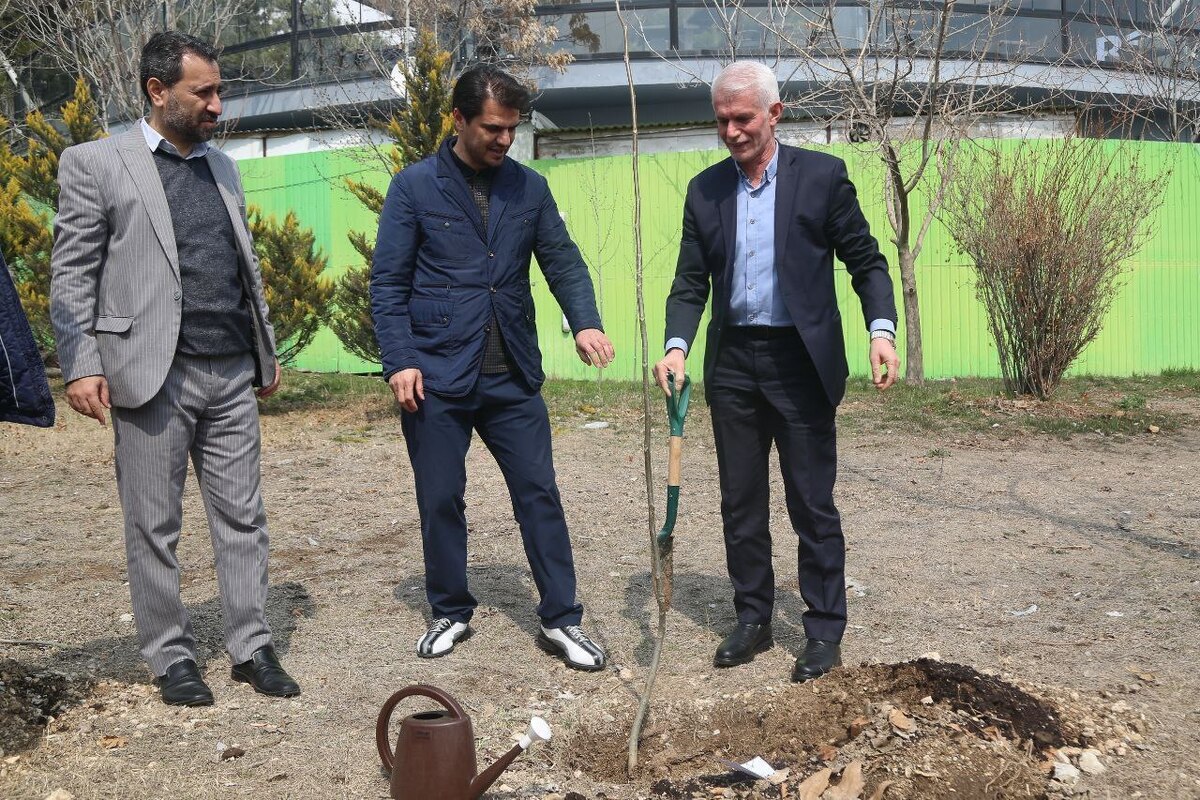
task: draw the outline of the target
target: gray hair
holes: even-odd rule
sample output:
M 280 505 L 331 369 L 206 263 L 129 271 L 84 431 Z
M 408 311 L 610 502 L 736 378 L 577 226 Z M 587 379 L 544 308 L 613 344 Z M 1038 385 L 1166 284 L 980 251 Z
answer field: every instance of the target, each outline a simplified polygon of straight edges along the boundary
M 747 61 L 739 61 L 726 66 L 712 83 L 711 94 L 714 104 L 719 96 L 735 95 L 750 92 L 761 102 L 761 107 L 765 109 L 780 101 L 778 82 L 771 68 L 759 62 Z

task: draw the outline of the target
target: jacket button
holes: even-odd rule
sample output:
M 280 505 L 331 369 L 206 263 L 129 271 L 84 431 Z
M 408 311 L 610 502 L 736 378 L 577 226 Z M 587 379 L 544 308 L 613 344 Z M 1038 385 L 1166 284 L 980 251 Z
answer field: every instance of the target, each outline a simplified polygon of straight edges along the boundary
M 491 293 L 496 293 L 497 289 L 493 286 L 492 285 L 489 289 Z
M 489 258 L 494 258 L 495 256 L 494 252 L 489 252 L 488 254 Z
M 173 294 L 173 299 L 178 301 L 181 297 L 181 291 L 177 290 L 175 290 Z
M 450 223 L 448 222 L 444 222 L 443 225 L 444 228 L 450 228 Z

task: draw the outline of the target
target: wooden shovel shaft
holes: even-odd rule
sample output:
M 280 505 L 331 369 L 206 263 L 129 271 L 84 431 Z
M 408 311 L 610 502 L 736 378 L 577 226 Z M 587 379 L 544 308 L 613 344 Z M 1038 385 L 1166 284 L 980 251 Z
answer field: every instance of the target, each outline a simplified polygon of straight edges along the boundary
M 683 441 L 682 437 L 676 436 L 670 436 L 669 443 L 668 486 L 680 486 L 681 461 L 682 445 Z

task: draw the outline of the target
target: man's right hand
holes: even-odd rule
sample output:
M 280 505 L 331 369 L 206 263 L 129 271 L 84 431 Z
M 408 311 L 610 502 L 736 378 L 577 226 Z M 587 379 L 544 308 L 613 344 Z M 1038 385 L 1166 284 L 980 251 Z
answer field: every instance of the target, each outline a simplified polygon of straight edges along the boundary
M 685 355 L 682 349 L 672 348 L 666 354 L 654 367 L 653 371 L 656 382 L 665 394 L 669 396 L 671 392 L 668 380 L 668 373 L 673 373 L 677 392 L 682 391 L 685 374 Z
M 97 375 L 79 378 L 68 383 L 66 389 L 66 397 L 69 404 L 74 410 L 82 415 L 96 419 L 102 426 L 106 426 L 106 419 L 104 410 L 111 408 L 108 383 L 104 376 Z
M 397 401 L 405 411 L 414 412 L 418 409 L 418 400 L 424 401 L 423 382 L 421 369 L 412 368 L 398 371 L 390 377 L 389 382 Z

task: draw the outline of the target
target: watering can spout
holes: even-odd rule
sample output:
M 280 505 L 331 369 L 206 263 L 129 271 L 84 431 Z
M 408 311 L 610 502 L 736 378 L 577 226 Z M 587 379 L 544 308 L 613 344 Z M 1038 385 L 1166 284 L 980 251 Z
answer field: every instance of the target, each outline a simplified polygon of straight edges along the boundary
M 514 759 L 527 749 L 535 741 L 548 741 L 551 737 L 551 731 L 548 724 L 542 718 L 534 716 L 531 720 L 528 730 L 521 738 L 517 744 L 493 764 L 478 775 L 471 782 L 468 793 L 469 800 L 477 800 L 496 780 L 511 763 Z

